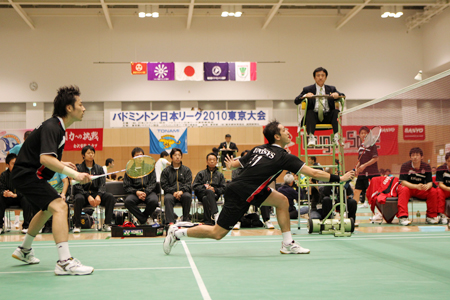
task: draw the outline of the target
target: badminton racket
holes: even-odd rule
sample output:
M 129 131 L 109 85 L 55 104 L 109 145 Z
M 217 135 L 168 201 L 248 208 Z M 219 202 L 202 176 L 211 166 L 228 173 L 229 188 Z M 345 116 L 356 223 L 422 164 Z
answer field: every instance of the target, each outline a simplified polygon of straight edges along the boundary
M 353 170 L 356 171 L 356 167 L 359 163 L 362 157 L 368 148 L 372 147 L 377 141 L 381 133 L 381 127 L 379 126 L 374 126 L 367 135 L 363 143 L 362 142 L 363 152 L 360 156 Z
M 105 174 L 91 176 L 91 180 L 93 180 L 113 174 L 125 171 L 127 175 L 131 178 L 141 178 L 149 174 L 154 170 L 155 164 L 155 160 L 149 156 L 141 155 L 135 157 L 127 162 L 125 169 L 118 171 L 112 172 Z M 76 184 L 81 183 L 78 181 L 73 182 Z

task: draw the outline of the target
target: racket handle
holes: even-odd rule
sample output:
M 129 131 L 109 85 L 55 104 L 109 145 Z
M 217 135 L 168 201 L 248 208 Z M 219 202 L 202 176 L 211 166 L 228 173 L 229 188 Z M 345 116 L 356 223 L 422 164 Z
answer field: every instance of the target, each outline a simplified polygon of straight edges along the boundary
M 99 175 L 91 176 L 91 180 L 94 180 L 101 177 L 108 176 L 105 174 L 101 174 L 103 175 Z M 80 182 L 81 181 L 72 180 L 72 185 L 79 184 Z

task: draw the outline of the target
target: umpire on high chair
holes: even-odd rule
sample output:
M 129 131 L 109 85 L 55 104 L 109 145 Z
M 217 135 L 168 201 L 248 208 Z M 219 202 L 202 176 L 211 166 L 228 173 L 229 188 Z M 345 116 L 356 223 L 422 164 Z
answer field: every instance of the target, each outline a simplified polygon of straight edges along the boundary
M 305 116 L 306 130 L 309 137 L 308 142 L 308 146 L 314 146 L 316 143 L 316 139 L 314 136 L 316 124 L 332 124 L 335 144 L 338 144 L 339 138 L 338 132 L 339 126 L 337 119 L 340 111 L 335 108 L 334 100 L 340 97 L 345 97 L 345 94 L 337 91 L 335 87 L 324 84 L 328 76 L 328 72 L 325 68 L 319 67 L 314 70 L 313 75 L 316 84 L 304 87 L 300 95 L 295 98 L 295 104 L 297 105 L 301 103 L 304 97 L 308 98 L 317 95 L 322 95 L 330 97 L 318 98 L 312 98 L 308 99 L 308 104 L 306 114 Z

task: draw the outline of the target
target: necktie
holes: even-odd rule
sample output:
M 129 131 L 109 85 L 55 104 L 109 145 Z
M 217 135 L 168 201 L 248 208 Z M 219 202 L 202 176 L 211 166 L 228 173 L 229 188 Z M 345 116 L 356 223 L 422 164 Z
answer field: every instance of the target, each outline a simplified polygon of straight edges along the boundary
M 323 109 L 324 109 L 322 101 L 323 98 L 318 98 L 317 100 L 319 101 L 318 112 L 318 117 L 320 122 L 322 122 L 324 117 L 323 116 Z M 323 95 L 323 87 L 321 87 L 319 91 L 319 95 Z

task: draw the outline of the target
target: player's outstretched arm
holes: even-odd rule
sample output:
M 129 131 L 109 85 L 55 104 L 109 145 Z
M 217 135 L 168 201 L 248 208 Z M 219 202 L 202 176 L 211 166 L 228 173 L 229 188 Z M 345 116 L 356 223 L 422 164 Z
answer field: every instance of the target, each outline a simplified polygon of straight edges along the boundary
M 242 166 L 241 165 L 239 161 L 240 160 L 235 160 L 227 154 L 224 160 L 227 167 L 227 169 L 232 169 L 230 170 L 236 169 Z
M 65 165 L 68 163 L 63 163 L 61 162 L 55 157 L 51 155 L 44 154 L 40 156 L 40 163 L 50 170 L 66 175 L 83 184 L 87 183 L 91 181 L 90 176 L 88 173 L 80 173 Z
M 317 169 L 312 168 L 307 166 L 303 166 L 302 170 L 301 168 L 301 173 L 308 176 L 321 181 L 329 182 L 333 182 L 348 181 L 352 179 L 354 177 L 355 173 L 353 170 L 348 172 L 344 175 L 342 176 L 332 175 L 324 171 Z

